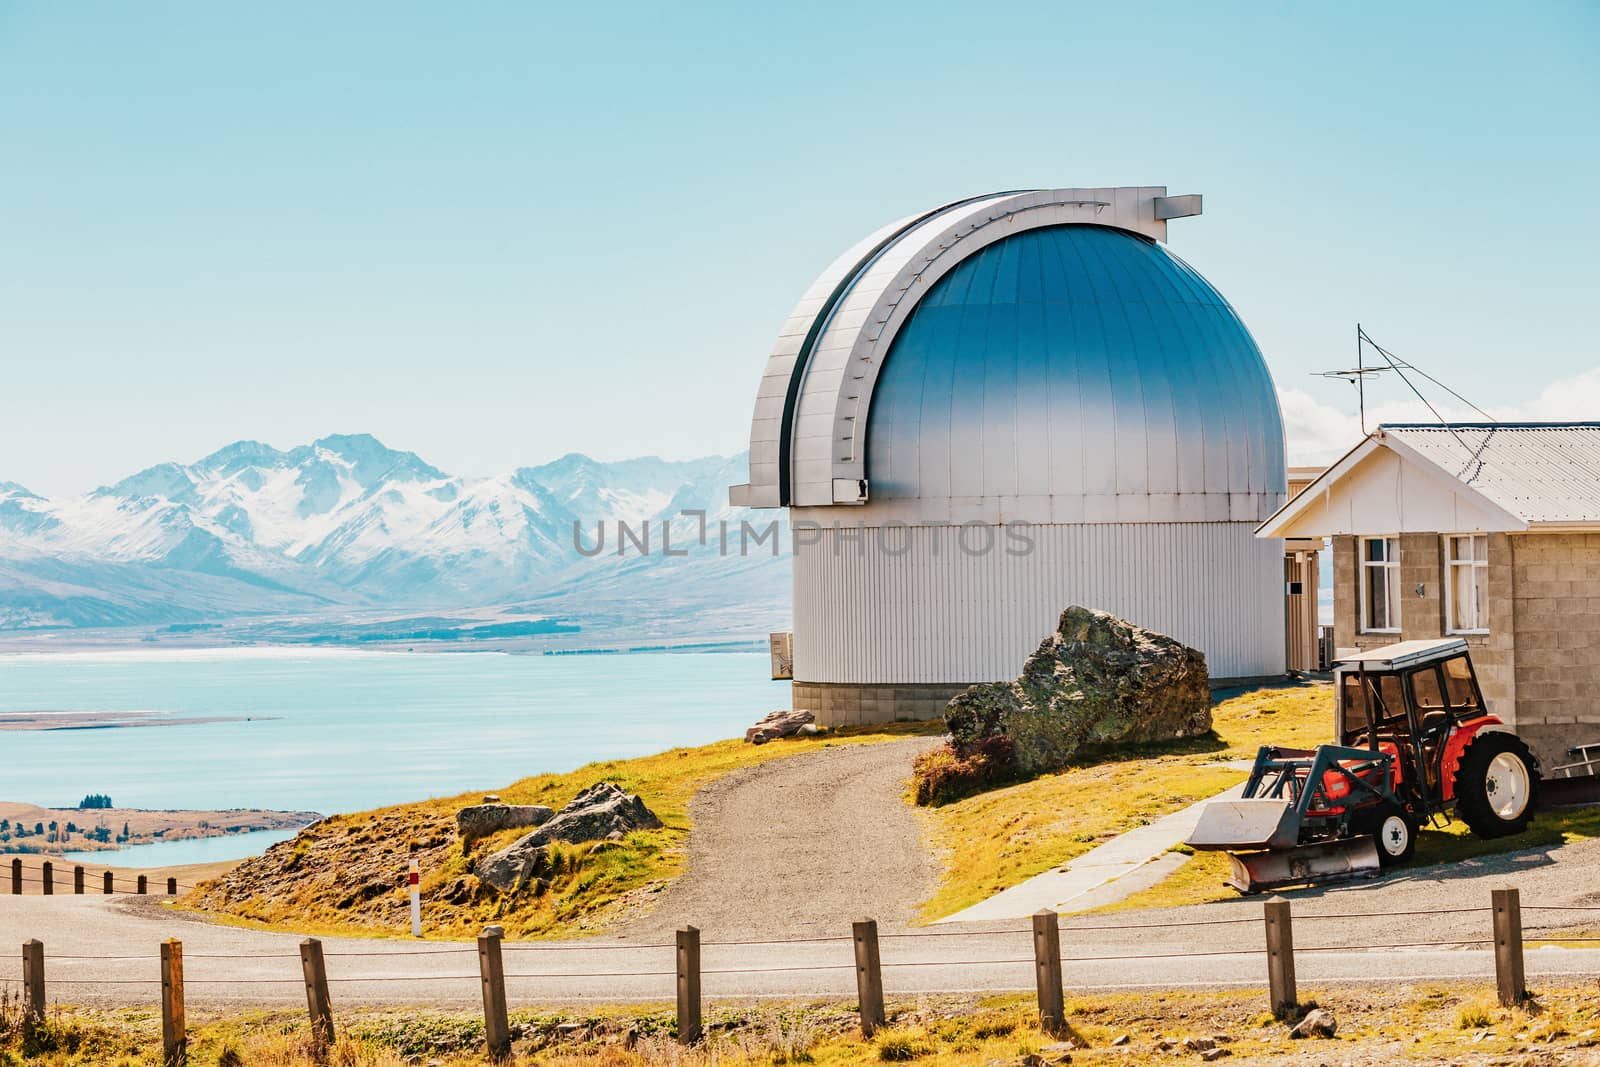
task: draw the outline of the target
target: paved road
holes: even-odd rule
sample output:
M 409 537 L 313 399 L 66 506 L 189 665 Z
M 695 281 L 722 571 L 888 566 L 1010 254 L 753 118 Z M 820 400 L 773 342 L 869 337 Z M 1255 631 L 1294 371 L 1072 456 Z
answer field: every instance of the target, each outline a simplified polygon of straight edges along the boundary
M 184 943 L 189 1003 L 197 1006 L 303 1005 L 296 937 L 208 924 L 139 898 L 0 896 L 0 944 L 18 945 L 31 936 L 45 941 L 49 997 L 63 1003 L 151 1005 L 157 993 L 156 951 L 160 939 L 177 935 Z M 1575 904 L 1594 896 L 1592 889 L 1557 900 L 1551 877 L 1569 858 L 1528 853 L 1386 884 L 1299 894 L 1295 902 L 1298 972 L 1303 983 L 1491 977 L 1494 968 L 1488 946 L 1467 944 L 1489 938 L 1488 889 L 1514 870 L 1521 885 L 1529 934 L 1576 921 L 1600 922 L 1600 910 L 1582 913 L 1537 911 L 1531 905 Z M 1068 989 L 1265 985 L 1259 900 L 1243 900 L 1195 908 L 1062 919 L 1062 943 Z M 514 1003 L 572 1003 L 587 1000 L 671 1000 L 673 954 L 668 940 L 638 943 L 599 939 L 580 943 L 507 945 L 506 970 Z M 888 928 L 881 948 L 890 994 L 1032 988 L 1031 938 L 1025 923 L 951 925 L 917 931 Z M 336 1005 L 388 1003 L 473 1006 L 479 995 L 474 948 L 452 943 L 326 939 L 324 945 Z M 707 927 L 702 962 L 707 997 L 854 996 L 851 948 L 847 938 L 754 945 Z M 1530 981 L 1565 975 L 1600 975 L 1600 949 L 1530 948 L 1526 964 Z M 1450 883 L 1455 907 L 1476 909 L 1458 914 L 1410 914 L 1404 902 L 1443 884 Z M 20 951 L 8 950 L 0 960 L 0 985 L 20 982 Z M 1434 940 L 1452 942 L 1454 947 L 1390 948 Z M 1571 860 L 1581 868 L 1595 861 L 1593 848 Z M 1317 919 L 1317 914 L 1378 917 Z

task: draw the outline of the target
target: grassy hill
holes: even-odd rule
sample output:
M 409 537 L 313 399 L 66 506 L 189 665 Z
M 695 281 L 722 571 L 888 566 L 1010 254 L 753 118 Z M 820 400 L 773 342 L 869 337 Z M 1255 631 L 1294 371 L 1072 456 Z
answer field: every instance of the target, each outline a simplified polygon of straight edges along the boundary
M 457 810 L 482 800 L 481 792 L 326 818 L 186 897 L 181 906 L 228 920 L 327 934 L 409 936 L 407 873 L 410 845 L 418 845 L 426 936 L 455 939 L 476 934 L 486 923 L 499 922 L 511 938 L 553 937 L 595 932 L 631 915 L 683 869 L 690 824 L 687 807 L 694 794 L 719 777 L 744 767 L 830 746 L 875 743 L 900 737 L 943 732 L 942 722 L 845 728 L 824 736 L 776 741 L 760 746 L 732 740 L 635 759 L 592 763 L 567 774 L 541 774 L 495 790 L 507 804 L 543 804 L 559 809 L 583 789 L 606 780 L 640 796 L 665 824 L 660 829 L 634 832 L 621 841 L 552 847 L 553 872 L 546 892 L 535 886 L 509 897 L 477 883 L 472 863 L 528 832 L 514 829 L 481 840 L 465 853 L 454 823 Z

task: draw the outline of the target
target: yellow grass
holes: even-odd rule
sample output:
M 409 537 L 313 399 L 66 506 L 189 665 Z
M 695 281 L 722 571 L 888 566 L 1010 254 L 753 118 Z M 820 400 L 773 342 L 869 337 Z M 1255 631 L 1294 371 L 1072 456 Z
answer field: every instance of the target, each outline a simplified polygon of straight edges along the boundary
M 1331 685 L 1313 683 L 1269 687 L 1226 697 L 1213 710 L 1214 733 L 1206 738 L 1106 752 L 1056 773 L 924 811 L 928 840 L 940 856 L 945 870 L 937 891 L 922 910 L 928 920 L 949 915 L 1084 853 L 1104 841 L 1239 783 L 1247 773 L 1226 763 L 1253 759 L 1261 744 L 1308 746 L 1330 739 L 1333 718 Z
M 554 846 L 565 867 L 542 896 L 523 894 L 514 900 L 474 899 L 454 905 L 442 899 L 444 890 L 467 873 L 469 860 L 453 841 L 426 853 L 422 890 L 429 902 L 427 937 L 456 938 L 474 935 L 487 922 L 500 922 L 510 937 L 553 937 L 592 932 L 623 916 L 628 905 L 663 887 L 683 870 L 690 827 L 689 802 L 698 791 L 725 774 L 766 762 L 843 744 L 866 744 L 943 731 L 942 721 L 847 728 L 817 737 L 780 740 L 757 746 L 735 739 L 638 758 L 597 762 L 565 774 L 539 774 L 495 790 L 506 804 L 544 804 L 559 809 L 586 787 L 605 780 L 639 795 L 664 823 L 663 829 L 631 833 L 624 841 L 591 851 L 590 846 Z M 393 906 L 380 918 L 356 916 L 336 905 L 352 886 L 347 878 L 321 877 L 290 891 L 227 904 L 205 888 L 180 905 L 250 926 L 288 926 L 305 932 L 334 935 L 394 936 L 409 932 L 403 918 L 407 891 L 398 879 L 383 903 Z M 305 831 L 292 847 L 301 848 L 319 835 L 337 833 L 354 842 L 347 858 L 353 865 L 364 858 L 354 843 L 389 841 L 395 828 L 435 827 L 451 822 L 458 808 L 481 801 L 481 791 L 337 817 Z M 485 840 L 473 850 L 477 857 L 514 840 L 524 831 L 511 830 Z
M 1428 983 L 1316 991 L 1316 1000 L 1339 1020 L 1335 1040 L 1290 1041 L 1287 1025 L 1266 1014 L 1264 990 L 1162 991 L 1071 997 L 1066 1002 L 1068 1033 L 1048 1036 L 1038 1028 L 1031 995 L 926 997 L 889 1004 L 890 1026 L 871 1040 L 860 1038 L 851 1005 L 826 1001 L 709 1006 L 707 1039 L 690 1050 L 676 1045 L 669 1005 L 593 1008 L 564 1014 L 513 1012 L 514 1054 L 508 1065 L 623 1067 L 670 1064 L 734 1067 L 804 1063 L 827 1065 L 912 1062 L 929 1067 L 998 1063 L 1064 1062 L 1058 1042 L 1070 1042 L 1073 1065 L 1200 1062 L 1180 1045 L 1185 1038 L 1214 1039 L 1242 1064 L 1358 1063 L 1591 1063 L 1600 1033 L 1600 1004 L 1593 981 L 1574 980 L 1542 991 L 1527 1008 L 1501 1008 L 1483 983 Z M 302 1013 L 266 1012 L 208 1018 L 190 1013 L 189 1063 L 228 1067 L 396 1067 L 427 1062 L 449 1067 L 483 1066 L 481 1018 L 471 1013 L 350 1011 L 337 1017 L 338 1041 L 325 1058 L 315 1057 Z M 160 1023 L 151 1012 L 54 1009 L 42 1026 L 24 1028 L 14 1006 L 0 1006 L 0 1064 L 155 1066 L 161 1063 Z M 1162 1041 L 1178 1044 L 1178 1051 L 1162 1051 Z

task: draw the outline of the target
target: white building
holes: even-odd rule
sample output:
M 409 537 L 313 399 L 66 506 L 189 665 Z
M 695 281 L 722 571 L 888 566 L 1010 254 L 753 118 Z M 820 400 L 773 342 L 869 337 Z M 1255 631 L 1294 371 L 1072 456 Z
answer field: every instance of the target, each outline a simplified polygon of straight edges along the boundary
M 1202 649 L 1215 679 L 1282 675 L 1285 667 L 1283 546 L 1251 535 L 1284 501 L 1286 480 L 1282 428 L 1272 380 L 1254 342 L 1233 309 L 1198 273 L 1165 249 L 1167 219 L 1200 214 L 1199 196 L 1168 197 L 1163 187 L 1011 191 L 950 203 L 873 233 L 829 266 L 795 307 L 767 363 L 752 423 L 749 483 L 730 489 L 733 504 L 790 508 L 795 532 L 794 704 L 833 724 L 938 715 L 949 696 L 971 682 L 1010 679 L 1070 603 L 1102 608 Z
M 1261 526 L 1264 538 L 1332 538 L 1335 644 L 1342 654 L 1407 640 L 1458 636 L 1467 641 L 1488 707 L 1527 740 L 1548 769 L 1569 760 L 1571 746 L 1600 743 L 1600 707 L 1593 696 L 1600 687 L 1600 423 L 1479 423 L 1383 425 L 1335 463 Z

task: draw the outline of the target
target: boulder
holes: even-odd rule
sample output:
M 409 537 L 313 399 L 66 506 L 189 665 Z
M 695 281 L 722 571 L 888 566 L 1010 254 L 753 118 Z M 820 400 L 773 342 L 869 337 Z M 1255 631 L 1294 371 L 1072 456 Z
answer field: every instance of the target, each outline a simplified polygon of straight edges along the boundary
M 555 814 L 554 809 L 541 805 L 510 805 L 499 803 L 486 803 L 460 809 L 456 815 L 459 837 L 468 845 L 477 840 L 503 830 L 539 826 L 550 820 Z
M 528 836 L 492 854 L 477 864 L 475 872 L 479 881 L 505 893 L 515 892 L 539 877 L 548 868 L 548 850 L 545 846 L 530 842 Z
M 1200 736 L 1211 730 L 1209 679 L 1203 654 L 1165 635 L 1135 625 L 1103 611 L 1073 606 L 1062 613 L 1058 626 L 1029 657 L 1014 682 L 974 684 L 948 702 L 945 717 L 957 754 L 969 755 L 987 740 L 1002 736 L 1011 742 L 1016 769 L 1026 774 L 1061 768 L 1083 746 L 1148 742 Z
M 1331 1012 L 1318 1008 L 1311 1011 L 1290 1031 L 1289 1037 L 1293 1039 L 1322 1038 L 1333 1038 L 1337 1031 L 1337 1020 Z
M 778 710 L 772 712 L 746 731 L 745 738 L 746 742 L 761 743 L 776 738 L 789 737 L 798 734 L 803 727 L 814 723 L 814 716 L 810 711 Z

